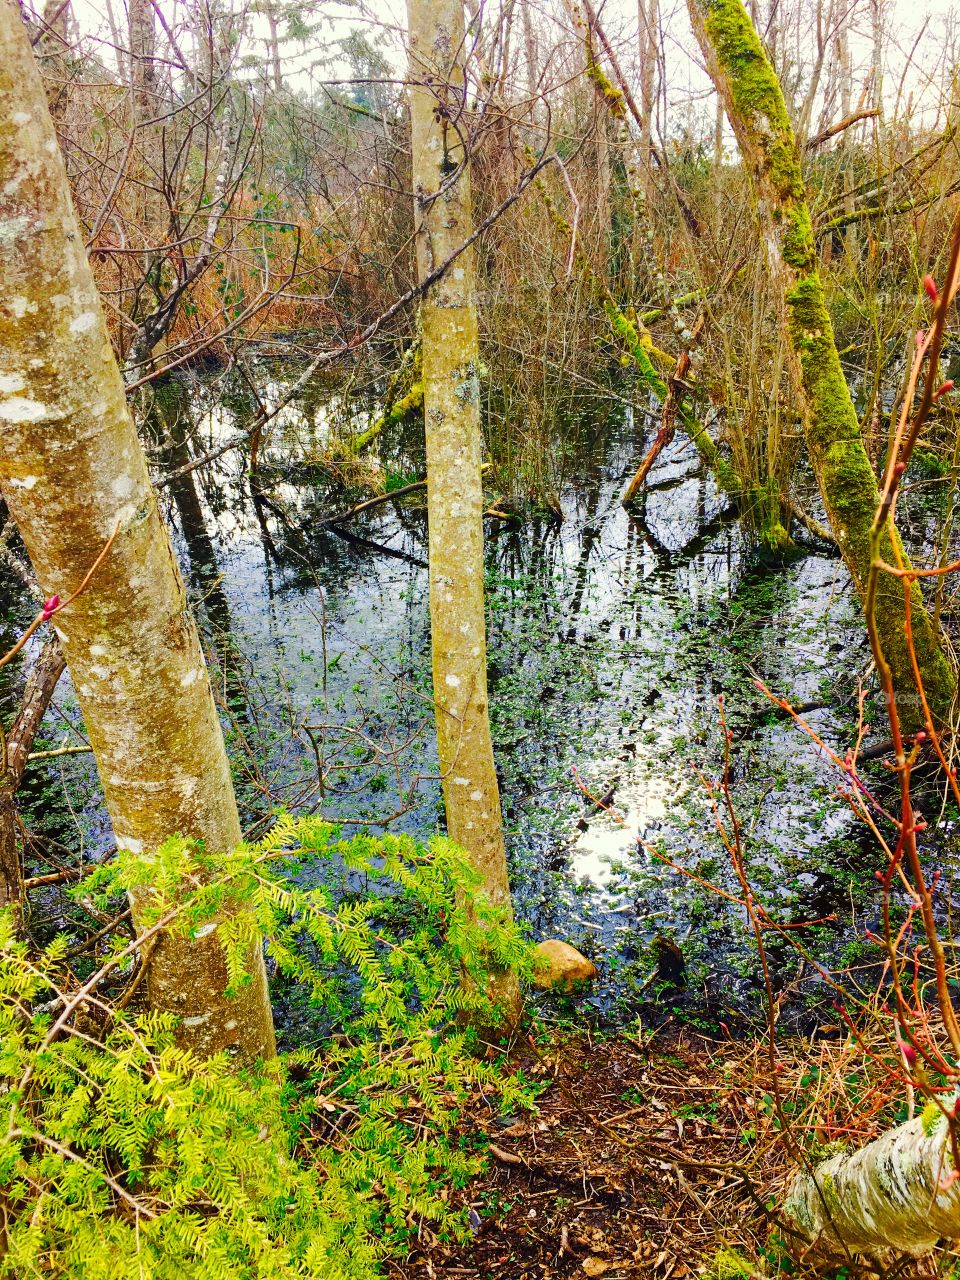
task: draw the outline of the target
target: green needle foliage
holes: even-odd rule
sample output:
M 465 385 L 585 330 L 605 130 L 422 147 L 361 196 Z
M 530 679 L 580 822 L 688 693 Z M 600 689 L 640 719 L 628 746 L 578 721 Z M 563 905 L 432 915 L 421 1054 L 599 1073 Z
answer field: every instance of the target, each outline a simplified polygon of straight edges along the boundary
M 478 1059 L 463 1014 L 493 1020 L 484 995 L 487 964 L 530 969 L 530 950 L 518 930 L 477 897 L 476 878 L 459 849 L 439 838 L 428 846 L 400 837 L 342 839 L 322 821 L 280 815 L 267 839 L 214 861 L 187 840 L 168 840 L 152 864 L 124 854 L 83 884 L 107 905 L 119 891 L 148 882 L 155 892 L 154 918 L 174 930 L 220 929 L 225 937 L 235 989 L 250 979 L 243 966 L 251 940 L 241 934 L 251 906 L 279 971 L 305 986 L 328 1031 L 319 1050 L 300 1050 L 244 1074 L 224 1055 L 202 1062 L 176 1046 L 174 1018 L 123 1009 L 106 995 L 135 955 L 125 939 L 84 983 L 68 967 L 64 939 L 37 954 L 14 936 L 10 915 L 0 916 L 0 1276 L 121 1280 L 232 1280 L 322 1276 L 327 1280 L 366 1280 L 379 1274 L 378 1263 L 426 1227 L 455 1237 L 466 1224 L 447 1204 L 448 1193 L 478 1170 L 483 1158 L 456 1139 L 458 1111 L 478 1087 L 513 1108 L 532 1100 L 526 1082 Z M 353 872 L 366 883 L 364 896 L 298 886 L 295 877 L 320 862 L 340 881 Z

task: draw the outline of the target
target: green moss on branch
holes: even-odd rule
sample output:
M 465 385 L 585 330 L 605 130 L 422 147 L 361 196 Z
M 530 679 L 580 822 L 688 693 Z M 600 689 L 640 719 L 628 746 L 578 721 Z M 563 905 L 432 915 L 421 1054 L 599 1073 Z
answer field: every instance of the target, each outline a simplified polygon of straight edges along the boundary
M 872 558 L 871 529 L 879 501 L 878 487 L 862 439 L 859 423 L 841 366 L 817 264 L 816 244 L 806 200 L 798 154 L 780 84 L 741 0 L 687 0 L 693 28 L 707 61 L 708 70 L 722 99 L 751 178 L 772 277 L 778 291 L 809 452 L 834 534 L 861 597 L 865 591 Z M 880 646 L 892 672 L 900 712 L 905 727 L 920 728 L 923 718 L 904 626 L 904 599 L 900 583 L 885 575 L 879 583 L 874 614 Z M 931 710 L 938 720 L 946 722 L 956 689 L 956 679 L 924 606 L 919 587 L 914 583 L 911 598 L 912 628 L 918 667 Z M 887 562 L 909 565 L 893 525 L 883 531 L 879 552 Z

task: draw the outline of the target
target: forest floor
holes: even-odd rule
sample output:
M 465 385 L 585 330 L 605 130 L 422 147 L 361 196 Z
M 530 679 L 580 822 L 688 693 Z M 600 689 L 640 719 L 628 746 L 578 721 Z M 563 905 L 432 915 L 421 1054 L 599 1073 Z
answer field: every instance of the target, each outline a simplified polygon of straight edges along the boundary
M 473 1238 L 462 1246 L 425 1237 L 420 1248 L 389 1268 L 392 1280 L 579 1280 L 586 1278 L 667 1280 L 707 1275 L 713 1280 L 748 1280 L 752 1277 L 815 1275 L 813 1270 L 786 1257 L 774 1212 L 791 1169 L 771 1106 L 771 1064 L 760 1041 L 713 1043 L 685 1031 L 645 1040 L 554 1037 L 548 1048 L 527 1044 L 514 1061 L 530 1079 L 547 1082 L 532 1113 L 504 1118 L 478 1106 L 464 1121 L 464 1134 L 481 1132 L 490 1143 L 488 1169 L 461 1193 L 469 1206 Z M 956 1275 L 957 1255 L 943 1253 L 927 1260 L 889 1259 L 882 1268 L 846 1265 L 826 1273 L 838 1280 L 915 1280 Z M 809 1058 L 800 1045 L 794 1062 L 788 1045 L 777 1045 L 780 1091 L 794 1115 L 803 1110 Z

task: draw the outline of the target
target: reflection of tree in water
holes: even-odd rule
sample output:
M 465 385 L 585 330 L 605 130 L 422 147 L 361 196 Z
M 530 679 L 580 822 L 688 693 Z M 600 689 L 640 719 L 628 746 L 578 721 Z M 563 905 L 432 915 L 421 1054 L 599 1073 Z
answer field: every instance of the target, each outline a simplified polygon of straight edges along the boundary
M 366 581 L 376 593 L 386 557 L 417 565 L 425 534 L 423 515 L 412 511 L 406 541 L 412 551 L 382 547 L 371 538 L 336 538 L 322 521 L 345 503 L 342 495 L 315 481 L 311 470 L 293 462 L 289 475 L 272 453 L 260 452 L 260 483 L 246 484 L 250 474 L 228 478 L 222 464 L 205 470 L 186 470 L 208 447 L 198 437 L 196 404 L 184 384 L 173 387 L 152 406 L 152 429 L 168 480 L 164 481 L 187 550 L 192 589 L 209 625 L 207 631 L 220 675 L 221 704 L 230 723 L 233 751 L 248 808 L 259 818 L 278 802 L 294 810 L 319 807 L 335 821 L 381 821 L 431 801 L 433 784 L 425 789 L 418 777 L 432 777 L 436 767 L 423 768 L 422 747 L 425 719 L 422 701 L 412 695 L 410 656 L 368 649 L 355 625 L 362 610 Z M 224 592 L 218 531 L 232 527 L 257 537 L 253 514 L 258 494 L 271 530 L 264 560 L 269 579 L 266 592 L 240 601 Z M 259 597 L 280 662 L 271 672 L 250 661 L 248 637 L 236 617 Z M 418 594 L 410 592 L 408 650 L 423 650 L 422 636 L 415 640 Z M 315 621 L 304 630 L 291 617 L 291 607 Z M 299 663 L 288 643 L 300 640 Z
M 225 592 L 216 550 L 207 525 L 194 470 L 183 470 L 193 463 L 191 402 L 189 388 L 173 376 L 156 388 L 149 415 L 152 433 L 161 445 L 165 471 L 170 477 L 167 486 L 174 503 L 189 557 L 191 583 L 208 620 L 210 637 L 222 680 L 223 703 L 231 719 L 250 726 L 253 722 L 244 677 L 246 665 L 235 637 L 230 605 Z
M 698 473 L 693 457 L 675 457 L 651 476 L 645 496 L 627 513 L 620 505 L 627 436 L 603 435 L 575 457 L 577 483 L 563 494 L 564 522 L 539 511 L 523 522 L 487 522 L 486 565 L 491 581 L 489 625 L 492 708 L 497 730 L 497 761 L 524 916 L 559 934 L 584 913 L 598 929 L 616 930 L 601 902 L 570 896 L 570 833 L 585 810 L 569 774 L 574 762 L 589 783 L 618 781 L 620 793 L 674 768 L 673 751 L 713 759 L 717 693 L 726 692 L 743 750 L 744 786 L 776 766 L 766 724 L 752 699 L 746 666 L 773 633 L 784 680 L 794 670 L 783 643 L 792 633 L 791 569 L 775 575 L 749 558 L 710 481 Z M 430 753 L 429 708 L 423 693 L 430 660 L 425 631 L 425 517 L 420 493 L 387 502 L 331 530 L 327 521 L 367 495 L 348 495 L 321 469 L 314 431 L 329 429 L 330 406 L 314 411 L 314 429 L 292 404 L 289 418 L 256 446 L 255 467 L 224 463 L 190 472 L 167 486 L 184 539 L 193 587 L 202 604 L 222 671 L 221 686 L 233 720 L 268 765 L 250 785 L 266 784 L 274 803 L 316 808 L 347 823 L 378 824 L 397 812 L 399 829 L 422 832 L 436 823 L 436 765 Z M 184 397 L 162 434 L 165 471 L 174 473 L 217 445 L 200 426 L 199 397 Z M 269 581 L 223 591 L 218 558 L 230 576 L 244 557 L 224 557 L 221 538 L 233 529 L 256 548 L 259 529 Z M 414 426 L 406 425 L 384 442 L 379 462 L 395 484 L 423 475 Z M 245 669 L 239 648 L 249 651 L 248 614 L 261 614 L 279 658 L 273 674 Z M 637 881 L 635 911 L 675 910 L 674 900 L 649 875 Z M 671 819 L 661 834 L 676 854 L 687 850 L 686 815 L 679 826 Z M 311 615 L 324 638 L 323 655 L 297 618 Z M 760 836 L 775 843 L 784 836 L 767 815 Z M 244 420 L 228 414 L 219 429 L 232 435 Z M 248 749 L 235 733 L 234 744 L 244 758 Z M 638 768 L 648 743 L 649 770 Z

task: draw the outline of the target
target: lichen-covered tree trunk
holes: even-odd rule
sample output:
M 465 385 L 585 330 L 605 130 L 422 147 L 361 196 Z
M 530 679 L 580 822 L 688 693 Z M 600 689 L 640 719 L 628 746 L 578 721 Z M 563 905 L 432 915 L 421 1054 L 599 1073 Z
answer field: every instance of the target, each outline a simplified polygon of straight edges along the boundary
M 766 244 L 768 265 L 780 300 L 809 453 L 832 529 L 859 593 L 864 594 L 871 561 L 871 529 L 879 500 L 878 486 L 863 443 L 856 412 L 842 371 L 817 266 L 816 249 L 795 141 L 778 80 L 741 0 L 687 0 L 692 24 L 749 171 Z M 904 629 L 904 603 L 901 582 L 882 574 L 875 603 L 876 628 L 883 653 L 892 671 L 901 720 L 906 728 L 920 728 L 923 720 Z M 913 636 L 920 673 L 933 715 L 942 722 L 947 718 L 955 691 L 955 678 L 921 598 L 919 587 L 914 583 L 912 601 Z M 892 522 L 883 533 L 879 552 L 888 563 L 908 563 Z
M 39 77 L 15 0 L 0 0 L 0 489 L 20 530 L 44 594 L 66 598 L 77 588 L 117 526 L 112 549 L 85 593 L 57 618 L 56 628 L 90 737 L 118 845 L 148 858 L 164 839 L 176 833 L 203 840 L 211 853 L 234 847 L 241 835 L 226 753 L 197 633 L 126 401 Z M 232 1047 L 246 1058 L 273 1054 L 274 1038 L 261 948 L 252 945 L 249 960 L 254 978 L 234 1000 L 225 996 L 227 969 L 216 929 L 199 938 L 165 937 L 151 955 L 147 986 L 152 1006 L 182 1015 L 181 1040 L 201 1055 Z M 144 908 L 142 897 L 133 903 L 135 916 Z
M 509 909 L 510 893 L 488 713 L 484 603 L 481 456 L 475 268 L 472 249 L 468 248 L 427 292 L 422 304 L 422 373 L 428 479 L 430 601 L 435 709 L 448 834 L 467 851 L 493 904 Z M 421 280 L 459 250 L 472 231 L 469 165 L 460 138 L 465 125 L 464 20 L 461 0 L 408 0 L 410 57 L 412 151 L 418 267 Z M 496 975 L 494 993 L 510 1019 L 517 1012 L 518 988 L 513 974 Z
M 955 1181 L 946 1118 L 934 1103 L 920 1116 L 888 1132 L 858 1151 L 834 1155 L 811 1171 L 798 1174 L 788 1188 L 784 1215 L 809 1242 L 815 1254 L 824 1259 L 841 1257 L 845 1252 L 875 1255 L 892 1248 L 919 1255 L 931 1250 L 940 1238 L 960 1240 L 960 1181 Z

